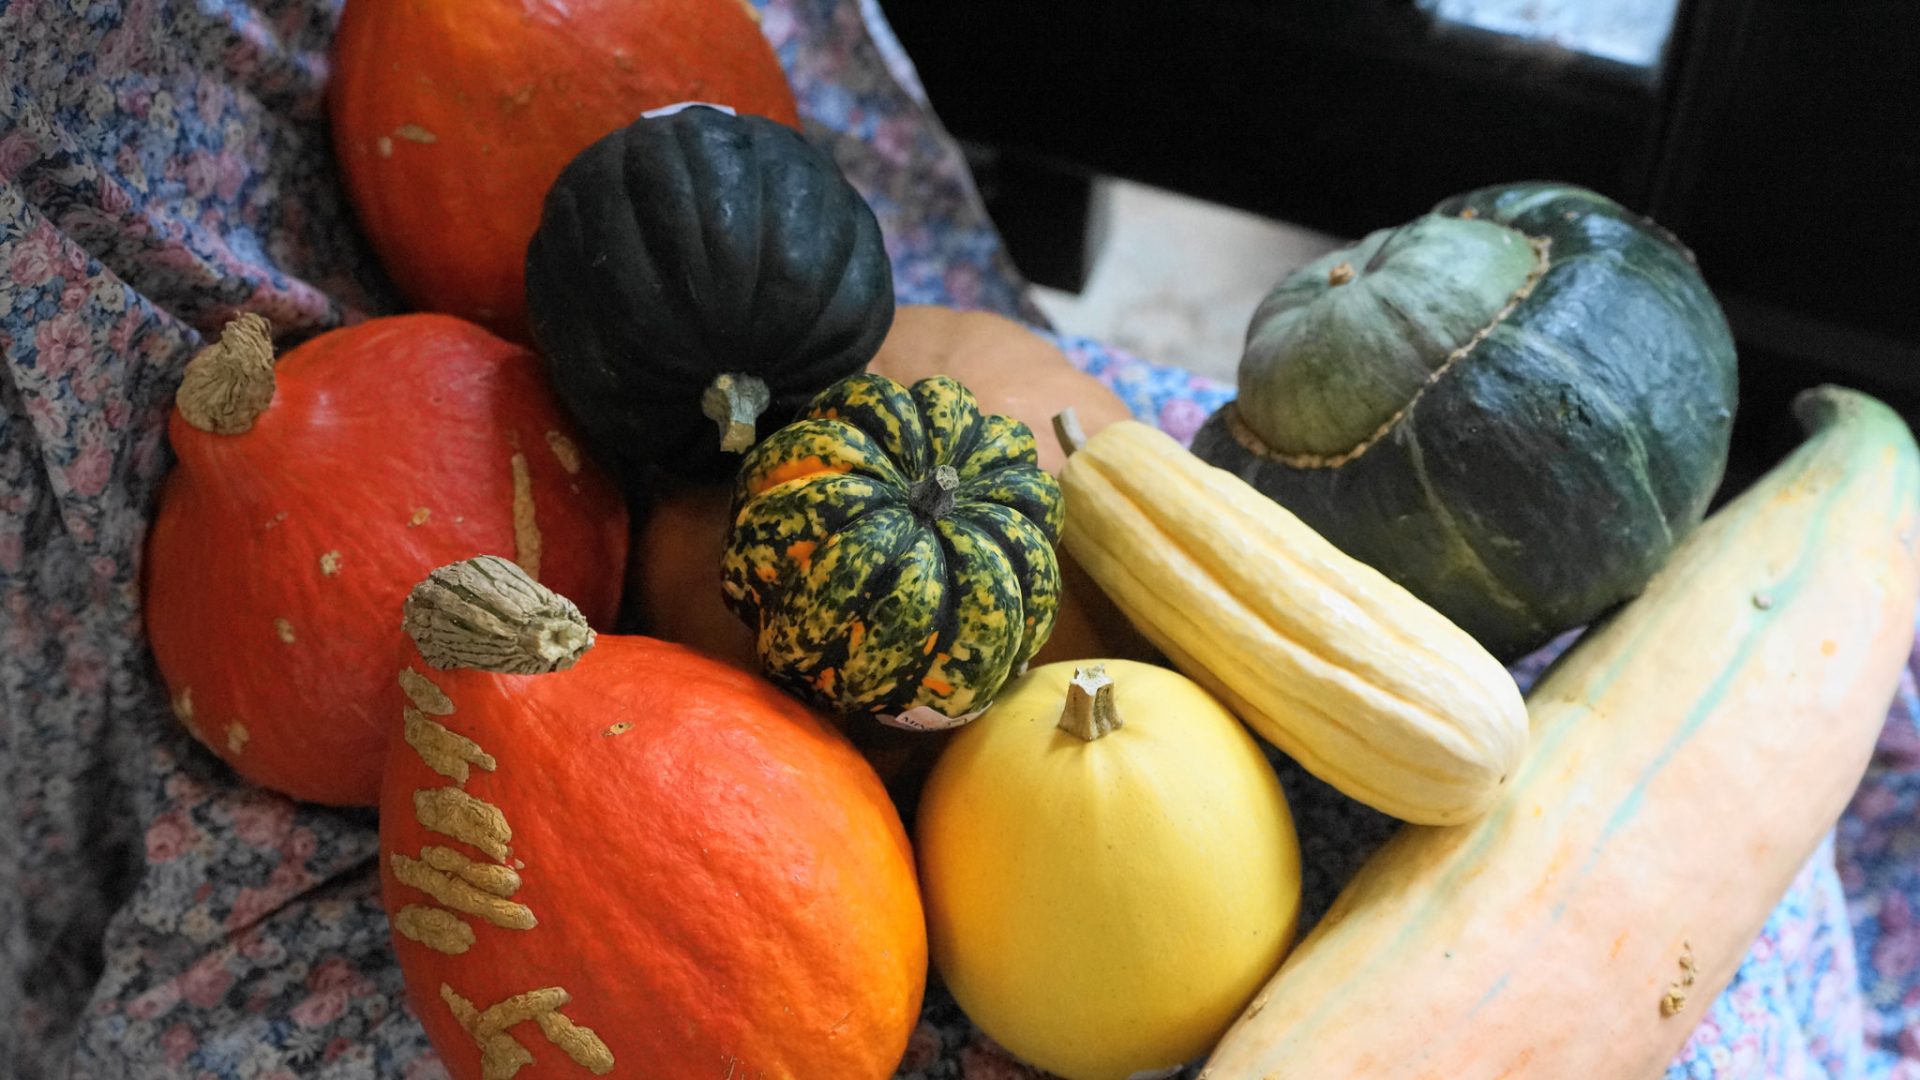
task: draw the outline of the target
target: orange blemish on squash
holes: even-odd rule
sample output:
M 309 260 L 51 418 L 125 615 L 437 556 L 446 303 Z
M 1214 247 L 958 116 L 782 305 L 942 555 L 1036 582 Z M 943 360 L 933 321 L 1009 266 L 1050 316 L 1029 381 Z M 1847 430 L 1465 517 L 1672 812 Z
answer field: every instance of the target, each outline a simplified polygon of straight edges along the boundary
M 453 874 L 433 867 L 427 863 L 396 852 L 390 856 L 390 865 L 397 880 L 426 894 L 445 907 L 482 919 L 492 925 L 504 929 L 529 930 L 537 926 L 537 920 L 529 907 L 488 892 Z
M 1617 959 L 1624 945 L 1630 936 L 1630 932 L 1623 932 L 1617 936 L 1612 945 L 1610 952 L 1610 959 Z
M 772 566 L 764 565 L 755 566 L 755 574 L 762 582 L 770 584 L 777 580 L 777 573 Z
M 339 576 L 342 560 L 342 553 L 337 549 L 323 553 L 319 558 L 319 567 L 323 576 L 330 577 Z
M 862 620 L 856 619 L 851 622 L 849 629 L 848 650 L 850 654 L 858 650 L 866 635 L 866 628 Z
M 517 451 L 510 458 L 513 489 L 512 514 L 516 551 L 514 560 L 532 579 L 539 580 L 542 552 L 542 536 L 537 524 L 530 469 L 525 454 Z
M 815 542 L 810 540 L 796 540 L 786 548 L 786 556 L 798 562 L 803 572 L 810 567 L 811 557 L 817 546 Z
M 403 907 L 391 923 L 396 932 L 433 950 L 448 955 L 462 955 L 476 942 L 475 933 L 469 925 L 446 909 L 410 904 Z
M 829 461 L 816 455 L 811 455 L 780 464 L 754 480 L 750 491 L 755 496 L 789 481 L 821 473 L 846 473 L 852 470 L 851 463 L 840 461 Z
M 1530 1048 L 1522 1051 L 1509 1066 L 1502 1070 L 1494 1080 L 1506 1080 L 1518 1073 L 1531 1061 L 1535 1052 Z
M 468 844 L 503 862 L 511 855 L 508 843 L 512 834 L 504 815 L 498 807 L 478 799 L 459 788 L 449 787 L 415 790 L 413 797 L 417 819 L 422 827 Z
M 497 762 L 476 743 L 429 718 L 416 709 L 409 707 L 404 710 L 404 738 L 430 769 L 459 783 L 465 783 L 470 774 L 469 767 L 473 765 L 490 772 L 496 770 Z
M 545 437 L 550 450 L 568 475 L 577 475 L 581 470 L 583 463 L 581 454 L 576 445 L 558 430 L 548 430 Z
M 558 1011 L 572 1000 L 570 994 L 561 987 L 548 987 L 512 996 L 482 1011 L 443 982 L 440 991 L 443 1000 L 482 1053 L 482 1080 L 511 1080 L 521 1067 L 534 1063 L 531 1053 L 507 1030 L 529 1020 L 536 1022 L 545 1038 L 578 1065 L 598 1076 L 611 1072 L 615 1063 L 611 1051 L 592 1029 L 577 1025 Z
M 817 689 L 826 694 L 833 694 L 837 673 L 835 668 L 826 668 L 819 673 L 813 681 Z
M 1832 657 L 1837 652 L 1837 645 L 1835 641 L 1831 640 L 1824 640 L 1821 644 L 1820 649 L 1823 656 L 1828 657 Z
M 932 653 L 937 645 L 939 635 L 937 631 L 929 635 L 925 643 L 923 650 L 923 655 Z
M 237 720 L 228 724 L 225 730 L 227 746 L 231 753 L 238 755 L 242 753 L 246 744 L 250 739 L 250 733 L 244 724 Z
M 929 675 L 922 680 L 922 685 L 926 688 L 941 696 L 951 695 L 953 688 L 950 682 L 942 678 Z
M 410 668 L 404 668 L 399 672 L 398 682 L 411 703 L 423 713 L 433 716 L 451 715 L 454 711 L 453 703 L 437 685 Z

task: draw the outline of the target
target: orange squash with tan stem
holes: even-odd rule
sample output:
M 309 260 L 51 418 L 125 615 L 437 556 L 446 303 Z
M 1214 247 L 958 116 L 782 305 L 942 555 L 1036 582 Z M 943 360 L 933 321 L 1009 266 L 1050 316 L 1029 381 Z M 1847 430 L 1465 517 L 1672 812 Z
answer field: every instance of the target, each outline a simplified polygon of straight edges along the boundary
M 623 502 L 609 479 L 578 450 L 532 354 L 466 322 L 436 314 L 383 318 L 320 335 L 274 361 L 266 320 L 245 314 L 188 365 L 168 434 L 179 463 L 166 481 L 146 548 L 145 617 L 149 640 L 181 721 L 201 742 L 253 782 L 311 802 L 373 806 L 398 699 L 387 669 L 401 636 L 393 612 L 419 577 L 434 566 L 482 552 L 511 555 L 543 580 L 580 598 L 590 618 L 603 624 L 613 617 L 628 538 Z
M 927 958 L 924 919 L 906 835 L 877 778 L 843 736 L 764 680 L 671 644 L 640 637 L 593 636 L 573 607 L 502 560 L 483 557 L 436 570 L 406 600 L 405 626 L 417 645 L 386 666 L 406 690 L 405 737 L 392 743 L 380 816 L 382 893 L 414 1010 L 457 1080 L 573 1080 L 584 1075 L 886 1080 L 900 1060 L 917 1019 Z
M 515 340 L 527 340 L 523 265 L 547 190 L 577 152 L 646 111 L 686 100 L 713 102 L 798 127 L 795 100 L 751 6 L 739 0 L 353 0 L 345 5 L 333 49 L 329 107 L 334 149 L 357 214 L 389 275 L 413 304 L 474 319 Z
M 1578 644 L 1531 692 L 1533 749 L 1496 810 L 1466 827 L 1406 829 L 1373 857 L 1213 1053 L 1203 1080 L 1363 1076 L 1373 1080 L 1622 1080 L 1658 1076 L 1729 981 L 1785 889 L 1841 813 L 1865 768 L 1911 645 L 1919 590 L 1920 458 L 1901 418 L 1866 396 L 1826 388 L 1803 397 L 1797 407 L 1812 432 L 1807 444 L 1687 538 L 1641 596 Z

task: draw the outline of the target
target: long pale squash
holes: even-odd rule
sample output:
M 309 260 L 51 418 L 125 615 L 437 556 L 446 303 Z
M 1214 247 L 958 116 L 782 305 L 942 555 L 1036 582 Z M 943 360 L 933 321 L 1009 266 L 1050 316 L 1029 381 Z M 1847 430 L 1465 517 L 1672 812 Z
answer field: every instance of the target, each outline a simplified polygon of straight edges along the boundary
M 1853 392 L 1825 389 L 1804 394 L 1796 408 L 1811 437 L 1794 454 L 1685 541 L 1645 593 L 1580 643 L 1531 693 L 1533 750 L 1503 802 L 1477 824 L 1447 829 L 1407 828 L 1374 856 L 1215 1051 L 1204 1080 L 1365 1077 L 1369 1080 L 1638 1080 L 1658 1075 L 1729 980 L 1769 913 L 1858 785 L 1910 646 L 1920 579 L 1915 553 L 1920 462 L 1907 427 L 1886 406 Z
M 1469 635 L 1384 575 L 1348 556 L 1236 476 L 1200 461 L 1160 431 L 1132 420 L 1109 425 L 1072 453 L 1060 481 L 1067 500 L 1066 547 L 1123 612 L 1180 670 L 1222 699 L 1251 728 L 1347 795 L 1404 820 L 1441 825 L 1470 820 L 1491 806 L 1524 754 L 1527 739 L 1524 703 L 1508 672 Z

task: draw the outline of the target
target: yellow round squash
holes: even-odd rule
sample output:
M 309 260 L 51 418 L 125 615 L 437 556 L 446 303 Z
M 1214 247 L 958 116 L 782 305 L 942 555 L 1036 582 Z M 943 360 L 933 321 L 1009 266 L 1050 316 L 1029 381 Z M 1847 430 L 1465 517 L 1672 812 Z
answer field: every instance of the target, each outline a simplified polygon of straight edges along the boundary
M 918 848 L 933 960 L 956 1000 L 980 1028 L 1015 1054 L 1068 1080 L 1123 1080 L 1137 1072 L 1174 1067 L 1207 1051 L 1276 969 L 1293 939 L 1300 899 L 1299 846 L 1284 793 L 1253 739 L 1219 701 L 1177 672 L 1131 661 L 1110 660 L 1101 665 L 1045 664 L 1006 686 L 986 714 L 958 731 L 934 768 L 918 809 Z

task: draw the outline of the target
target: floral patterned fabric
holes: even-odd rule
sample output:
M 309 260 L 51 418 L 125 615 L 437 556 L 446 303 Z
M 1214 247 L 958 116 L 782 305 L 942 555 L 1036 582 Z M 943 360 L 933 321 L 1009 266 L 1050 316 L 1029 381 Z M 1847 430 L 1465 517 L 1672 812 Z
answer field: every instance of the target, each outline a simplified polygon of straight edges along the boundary
M 355 226 L 327 152 L 322 95 L 337 0 L 0 0 L 0 704 L 0 1005 L 0 1059 L 15 1076 L 256 1078 L 444 1076 L 405 1000 L 378 900 L 373 816 L 297 804 L 241 783 L 174 722 L 141 636 L 140 542 L 168 461 L 163 422 L 186 358 L 235 311 L 266 314 L 286 342 L 397 307 Z M 1728 991 L 1712 1006 L 1670 1078 L 1920 1076 L 1920 701 L 1908 672 L 1871 771 L 1833 841 L 1806 866 Z M 829 147 L 881 216 L 902 301 L 946 303 L 1038 318 L 905 60 L 869 3 L 760 0 L 764 25 L 797 89 L 812 137 Z M 1389 825 L 1280 761 L 1307 848 L 1309 912 L 1316 914 Z M 1112 384 L 1137 413 L 1186 439 L 1228 390 L 1076 338 L 1061 341 L 1075 361 Z M 936 986 L 900 1075 L 979 1079 L 1034 1076 L 976 1033 Z

